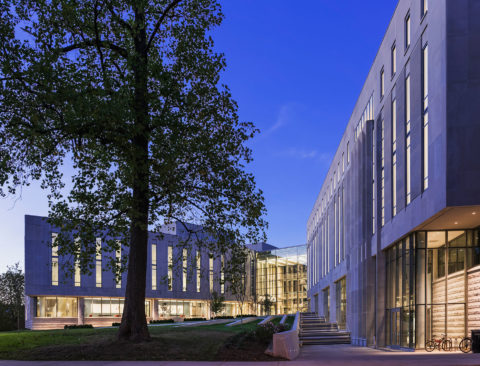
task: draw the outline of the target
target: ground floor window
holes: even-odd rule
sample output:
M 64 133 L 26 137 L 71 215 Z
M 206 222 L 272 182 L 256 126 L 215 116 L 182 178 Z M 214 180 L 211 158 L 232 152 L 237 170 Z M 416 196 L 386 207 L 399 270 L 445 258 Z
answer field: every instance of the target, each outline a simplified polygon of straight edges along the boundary
M 387 295 L 386 324 L 386 335 L 387 345 L 414 348 L 424 348 L 426 341 L 439 338 L 444 334 L 456 344 L 474 328 L 480 326 L 480 319 L 476 315 L 480 310 L 480 294 L 473 290 L 480 284 L 480 265 L 479 257 L 480 251 L 479 230 L 438 231 L 418 232 L 410 235 L 394 245 L 386 251 L 386 283 Z
M 323 313 L 327 322 L 331 321 L 330 320 L 330 287 L 328 287 L 322 291 L 323 297 Z
M 36 297 L 36 317 L 57 318 L 68 318 L 77 317 L 78 312 L 77 303 L 77 298 L 69 297 Z
M 101 317 L 121 317 L 123 313 L 124 306 L 124 302 L 125 302 L 123 298 L 84 298 L 84 315 L 86 318 Z M 145 313 L 147 317 L 151 317 L 150 301 L 146 299 L 145 304 Z
M 346 305 L 347 301 L 346 292 L 346 277 L 343 278 L 336 282 L 335 286 L 336 294 L 336 318 L 338 326 L 341 330 L 346 328 Z

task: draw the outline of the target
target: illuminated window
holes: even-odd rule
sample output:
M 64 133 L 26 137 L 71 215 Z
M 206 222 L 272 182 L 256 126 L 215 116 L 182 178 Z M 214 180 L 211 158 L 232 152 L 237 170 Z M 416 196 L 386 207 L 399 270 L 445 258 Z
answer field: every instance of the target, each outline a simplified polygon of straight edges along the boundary
M 408 13 L 405 19 L 405 49 L 408 49 L 410 45 L 411 41 L 411 26 L 410 13 Z
M 345 169 L 345 157 L 343 152 L 342 154 L 342 174 L 344 173 Z
M 81 248 L 80 238 L 75 238 L 75 247 L 78 252 L 77 252 L 75 256 L 74 271 L 74 286 L 76 287 L 80 287 L 81 285 L 81 277 L 80 264 L 79 255 Z
M 391 70 L 392 78 L 396 73 L 396 44 L 393 44 L 392 48 L 391 49 Z
M 406 205 L 410 204 L 411 200 L 411 122 L 410 124 L 411 116 L 411 90 L 410 75 L 407 75 L 405 82 L 405 95 L 406 99 L 405 103 L 406 123 Z
M 397 125 L 396 106 L 396 98 L 392 102 L 392 213 L 394 217 L 397 213 L 397 181 L 396 183 L 397 177 L 397 165 L 396 142 L 396 129 Z
M 372 139 L 372 234 L 375 234 L 376 226 L 375 227 L 376 213 L 376 187 L 375 182 L 376 182 L 375 178 L 376 164 L 376 136 L 375 123 L 373 124 Z
M 197 292 L 200 292 L 201 286 L 201 256 L 200 251 L 197 250 L 196 261 L 196 284 Z
M 425 16 L 428 10 L 428 0 L 421 0 L 421 15 L 423 19 L 423 16 Z
M 151 250 L 152 259 L 152 290 L 157 290 L 157 247 L 156 243 L 152 243 L 152 247 L 151 245 L 152 251 Z
M 225 291 L 224 274 L 224 268 L 225 264 L 224 259 L 224 255 L 221 255 L 221 293 L 223 294 Z
M 429 116 L 428 109 L 429 105 L 428 94 L 428 44 L 423 48 L 422 57 L 422 72 L 423 76 L 422 80 L 423 98 L 423 190 L 427 189 L 429 185 L 429 151 L 428 147 L 429 141 Z
M 380 74 L 380 97 L 383 98 L 385 91 L 385 79 L 384 68 L 382 67 Z
M 187 265 L 187 261 L 188 253 L 187 249 L 183 249 L 182 254 L 182 263 L 183 261 L 182 270 L 182 291 L 187 291 L 187 269 L 188 271 Z
M 96 273 L 96 287 L 102 287 L 102 239 L 100 238 L 96 238 L 96 259 L 95 263 Z
M 385 222 L 385 138 L 384 119 L 383 112 L 382 110 L 381 117 L 381 223 L 382 227 L 384 226 Z
M 118 241 L 119 248 L 117 249 L 115 254 L 116 258 L 117 268 L 120 269 L 121 269 L 121 243 Z M 115 280 L 116 282 L 116 288 L 121 288 L 122 286 L 122 277 L 121 270 L 116 276 Z
M 209 256 L 209 286 L 210 292 L 213 292 L 213 280 L 214 276 L 213 265 L 213 256 L 211 253 Z
M 168 291 L 172 291 L 173 287 L 172 283 L 173 271 L 173 250 L 172 246 L 168 246 L 168 254 L 167 252 L 168 258 L 168 277 Z
M 51 269 L 51 274 L 52 286 L 58 286 L 58 245 L 55 244 L 58 234 L 56 233 L 52 233 L 52 248 Z

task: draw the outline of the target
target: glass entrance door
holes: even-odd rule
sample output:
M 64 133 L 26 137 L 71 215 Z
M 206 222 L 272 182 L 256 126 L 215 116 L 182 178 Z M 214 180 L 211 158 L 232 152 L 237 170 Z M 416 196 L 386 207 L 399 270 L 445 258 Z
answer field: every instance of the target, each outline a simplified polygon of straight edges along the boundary
M 400 318 L 400 308 L 395 308 L 390 310 L 390 345 L 393 346 L 400 346 L 401 327 Z

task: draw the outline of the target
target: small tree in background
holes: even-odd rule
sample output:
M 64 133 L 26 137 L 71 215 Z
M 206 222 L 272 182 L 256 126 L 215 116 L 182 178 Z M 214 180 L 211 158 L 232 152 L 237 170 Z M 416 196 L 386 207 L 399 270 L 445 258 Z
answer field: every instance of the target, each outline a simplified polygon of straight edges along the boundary
M 210 305 L 210 310 L 214 315 L 215 318 L 219 312 L 220 313 L 225 307 L 225 300 L 224 296 L 220 295 L 218 295 L 216 291 L 211 292 Z
M 272 306 L 274 305 L 274 303 L 271 299 L 269 294 L 265 294 L 264 297 L 265 298 L 261 301 L 260 302 L 261 307 L 262 305 L 262 310 L 266 315 L 270 315 Z
M 248 297 L 246 280 L 247 276 L 246 269 L 246 264 L 250 257 L 250 252 L 245 247 L 235 247 L 229 252 L 228 256 L 229 258 L 225 267 L 225 282 L 228 286 L 226 290 L 232 294 L 240 305 L 240 312 L 241 320 L 243 323 L 243 307 Z
M 3 306 L 2 313 L 8 314 L 9 313 L 13 314 L 16 321 L 17 329 L 21 329 L 21 320 L 24 319 L 24 274 L 18 263 L 16 263 L 12 266 L 8 266 L 6 272 L 0 275 L 0 302 Z

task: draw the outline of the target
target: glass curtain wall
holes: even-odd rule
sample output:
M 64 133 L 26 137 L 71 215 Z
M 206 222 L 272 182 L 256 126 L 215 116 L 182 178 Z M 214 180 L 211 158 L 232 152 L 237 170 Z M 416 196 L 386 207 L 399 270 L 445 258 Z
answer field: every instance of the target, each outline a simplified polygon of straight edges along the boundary
M 479 229 L 473 230 L 438 231 L 418 232 L 409 236 L 388 249 L 386 253 L 387 299 L 386 319 L 387 323 L 386 336 L 388 345 L 413 348 L 424 348 L 426 341 L 435 338 L 440 338 L 443 334 L 452 339 L 454 346 L 468 333 L 468 320 L 467 301 L 469 281 L 475 281 L 476 272 L 469 270 L 480 265 Z
M 347 300 L 346 293 L 346 278 L 344 277 L 335 283 L 336 305 L 336 319 L 339 329 L 346 329 L 346 304 Z
M 260 304 L 267 298 L 274 303 L 271 310 L 271 314 L 284 314 L 293 313 L 299 311 L 307 311 L 308 307 L 307 294 L 307 264 L 306 245 L 292 247 L 279 249 L 257 253 L 256 270 L 256 297 L 258 304 Z M 263 314 L 265 309 L 260 305 L 258 305 L 258 311 Z

